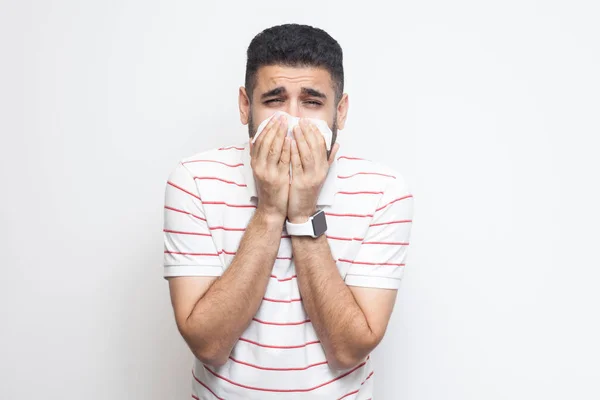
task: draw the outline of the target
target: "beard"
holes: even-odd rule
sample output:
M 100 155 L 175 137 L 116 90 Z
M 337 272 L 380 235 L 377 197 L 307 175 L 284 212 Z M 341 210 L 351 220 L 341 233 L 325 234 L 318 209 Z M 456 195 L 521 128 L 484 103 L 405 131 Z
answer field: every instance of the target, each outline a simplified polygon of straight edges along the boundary
M 251 140 L 257 132 L 257 126 L 254 125 L 253 112 L 251 106 L 249 112 L 248 126 L 249 136 Z M 336 141 L 338 128 L 337 123 L 337 110 L 336 108 L 331 128 L 332 134 L 331 142 L 329 148 L 331 149 Z M 330 154 L 331 150 L 327 150 L 327 158 L 329 159 Z

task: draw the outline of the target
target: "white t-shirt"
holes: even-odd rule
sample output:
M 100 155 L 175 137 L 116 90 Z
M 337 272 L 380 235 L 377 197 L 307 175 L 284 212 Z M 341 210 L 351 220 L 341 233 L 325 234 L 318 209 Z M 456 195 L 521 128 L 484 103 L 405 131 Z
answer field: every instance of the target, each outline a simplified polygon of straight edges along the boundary
M 192 397 L 197 399 L 260 400 L 283 399 L 349 399 L 364 400 L 372 398 L 374 377 L 371 357 L 345 372 L 329 369 L 323 349 L 303 305 L 296 278 L 291 241 L 284 224 L 279 250 L 263 300 L 255 316 L 236 344 L 226 364 L 218 368 L 210 367 L 195 359 L 192 380 Z M 183 159 L 171 173 L 166 186 L 164 218 L 164 277 L 185 276 L 220 276 L 233 260 L 247 225 L 256 209 L 256 190 L 250 162 L 248 141 L 239 145 L 205 151 Z M 317 208 L 325 210 L 328 228 L 326 236 L 339 272 L 347 285 L 379 288 L 398 289 L 404 271 L 412 224 L 414 199 L 400 173 L 375 162 L 345 155 L 339 149 L 319 196 Z

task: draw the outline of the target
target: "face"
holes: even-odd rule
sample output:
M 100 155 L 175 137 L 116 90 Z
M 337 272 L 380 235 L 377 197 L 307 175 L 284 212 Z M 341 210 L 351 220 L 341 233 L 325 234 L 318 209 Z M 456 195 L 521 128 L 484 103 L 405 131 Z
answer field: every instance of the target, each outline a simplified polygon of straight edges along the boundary
M 257 72 L 256 83 L 252 96 L 251 102 L 244 87 L 240 88 L 239 101 L 241 122 L 248 125 L 250 137 L 254 136 L 257 128 L 260 123 L 277 111 L 283 111 L 291 115 L 298 117 L 318 118 L 326 121 L 333 132 L 332 142 L 335 141 L 337 130 L 344 128 L 348 106 L 348 97 L 345 93 L 339 102 L 335 103 L 335 94 L 330 73 L 325 68 L 303 67 L 292 67 L 275 65 L 260 67 Z

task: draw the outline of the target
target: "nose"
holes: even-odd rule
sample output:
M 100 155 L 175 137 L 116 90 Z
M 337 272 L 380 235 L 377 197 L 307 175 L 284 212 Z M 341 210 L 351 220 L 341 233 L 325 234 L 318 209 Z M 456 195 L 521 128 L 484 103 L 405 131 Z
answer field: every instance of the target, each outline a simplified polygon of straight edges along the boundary
M 299 100 L 297 99 L 290 99 L 287 104 L 287 106 L 285 110 L 284 111 L 292 116 L 301 118 L 304 116 L 302 110 L 300 106 L 301 105 Z

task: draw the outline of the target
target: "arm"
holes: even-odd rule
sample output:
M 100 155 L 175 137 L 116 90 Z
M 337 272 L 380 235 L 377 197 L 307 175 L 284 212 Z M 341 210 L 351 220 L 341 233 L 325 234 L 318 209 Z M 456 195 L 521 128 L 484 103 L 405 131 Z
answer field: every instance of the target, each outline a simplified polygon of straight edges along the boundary
M 169 284 L 177 326 L 184 339 L 196 357 L 207 364 L 219 366 L 226 362 L 233 347 L 256 313 L 263 297 L 278 250 L 287 207 L 289 182 L 290 141 L 285 138 L 287 125 L 273 118 L 251 148 L 251 163 L 257 186 L 258 202 L 257 209 L 247 227 L 233 261 L 219 278 L 189 275 L 203 275 L 203 273 L 185 273 L 186 277 L 170 277 Z M 219 252 L 214 247 L 205 218 L 185 219 L 196 223 L 196 234 L 201 235 L 199 239 L 212 244 L 212 252 L 201 251 L 204 247 L 193 245 L 186 246 L 172 238 L 167 242 L 168 246 L 179 247 L 178 251 L 172 251 L 168 253 L 194 255 L 194 263 L 202 262 L 212 265 L 210 260 L 198 261 Z M 193 194 L 186 201 L 195 201 L 197 210 L 201 210 L 201 197 Z M 207 266 L 205 274 L 215 274 L 214 267 Z
M 280 244 L 283 220 L 272 217 L 262 211 L 257 210 L 247 227 L 235 257 L 229 266 L 220 278 L 208 277 L 175 277 L 169 279 L 169 286 L 178 329 L 195 356 L 202 361 L 210 365 L 219 366 L 225 363 L 233 347 L 256 313 L 266 289 L 270 274 Z
M 406 254 L 410 229 L 406 223 L 412 215 L 412 195 L 401 197 L 406 188 L 394 179 L 384 192 L 360 249 L 344 280 L 341 276 L 331 253 L 326 237 L 291 237 L 298 281 L 305 308 L 322 343 L 329 363 L 333 368 L 346 369 L 360 363 L 382 340 L 394 305 Z M 292 152 L 291 159 L 293 176 L 288 207 L 288 217 L 292 223 L 304 223 L 316 210 L 317 195 L 339 146 L 334 147 L 328 160 L 323 138 L 311 125 L 301 123 L 299 128 L 294 131 L 296 141 L 292 142 Z
M 317 238 L 292 236 L 292 244 L 298 282 L 304 306 L 320 339 L 331 367 L 337 369 L 351 368 L 361 362 L 380 342 L 384 335 L 395 302 L 397 290 L 354 287 L 348 287 L 341 277 L 324 234 Z

